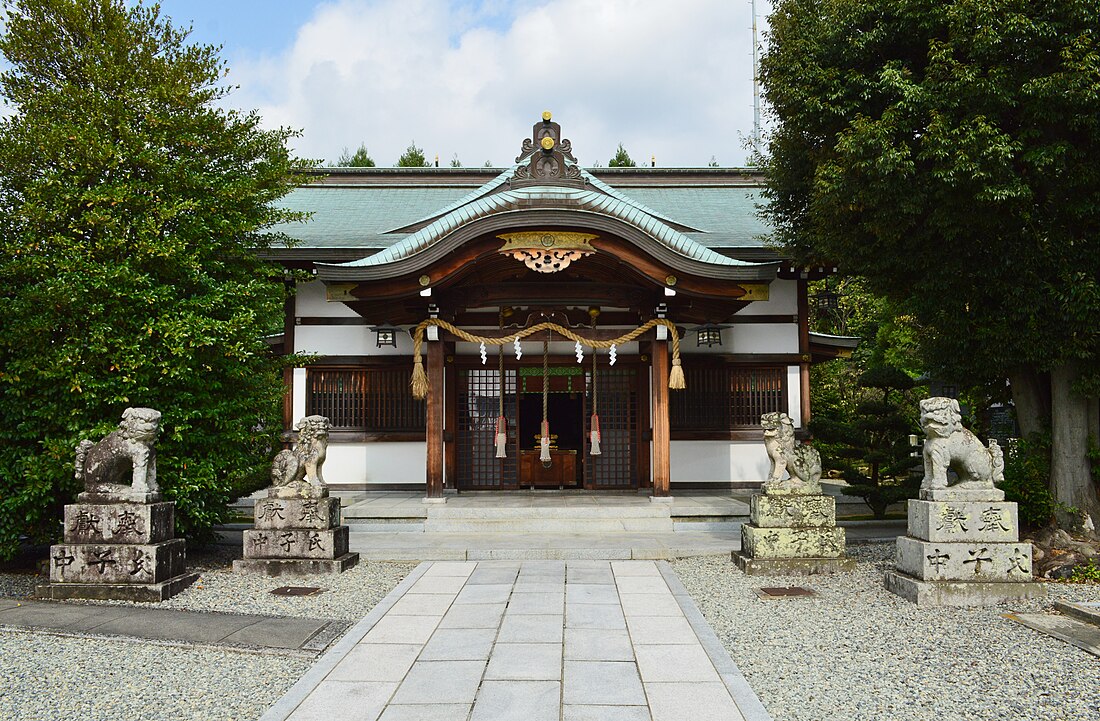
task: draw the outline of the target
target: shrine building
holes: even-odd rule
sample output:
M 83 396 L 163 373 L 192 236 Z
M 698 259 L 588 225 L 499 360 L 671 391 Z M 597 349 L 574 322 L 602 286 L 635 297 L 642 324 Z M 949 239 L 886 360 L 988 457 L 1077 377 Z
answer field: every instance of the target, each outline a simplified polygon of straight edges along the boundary
M 279 227 L 299 243 L 273 252 L 283 266 L 313 272 L 287 305 L 283 349 L 313 355 L 309 364 L 287 372 L 286 430 L 305 415 L 325 415 L 333 423 L 324 475 L 334 490 L 415 489 L 440 499 L 447 490 L 576 489 L 668 495 L 680 488 L 752 487 L 765 480 L 769 467 L 758 420 L 765 411 L 785 411 L 801 430 L 810 417 L 809 370 L 812 360 L 845 352 L 847 343 L 809 333 L 807 283 L 828 269 L 793 267 L 764 243 L 769 230 L 757 216 L 762 178 L 753 170 L 717 168 L 580 168 L 557 122 L 547 112 L 523 141 L 515 164 L 507 168 L 328 168 L 284 198 L 280 205 L 314 214 L 307 223 Z

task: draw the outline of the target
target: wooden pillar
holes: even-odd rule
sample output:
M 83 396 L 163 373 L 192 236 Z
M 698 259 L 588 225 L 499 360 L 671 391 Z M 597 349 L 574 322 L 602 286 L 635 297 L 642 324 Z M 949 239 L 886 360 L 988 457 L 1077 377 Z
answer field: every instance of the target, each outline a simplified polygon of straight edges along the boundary
M 652 445 L 653 466 L 652 471 L 653 484 L 652 495 L 656 497 L 666 497 L 670 495 L 670 438 L 668 384 L 670 365 L 668 354 L 668 341 L 658 340 L 652 343 L 652 406 L 653 410 L 652 425 L 653 432 Z
M 800 361 L 800 404 L 801 426 L 806 429 L 811 419 L 810 388 L 810 373 L 811 357 L 809 337 L 809 318 L 808 281 L 800 279 L 797 286 L 798 330 L 798 338 Z
M 427 405 L 426 451 L 427 455 L 426 470 L 426 499 L 443 498 L 444 464 L 444 441 L 443 437 L 444 415 L 444 349 L 442 341 L 427 341 L 427 375 L 430 386 L 426 401 Z

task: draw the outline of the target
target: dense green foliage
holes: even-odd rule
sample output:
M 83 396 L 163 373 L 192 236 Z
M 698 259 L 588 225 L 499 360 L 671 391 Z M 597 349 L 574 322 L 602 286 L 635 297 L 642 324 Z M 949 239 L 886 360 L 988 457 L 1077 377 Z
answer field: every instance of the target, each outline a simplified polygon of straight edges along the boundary
M 1100 504 L 1085 459 L 1084 396 L 1100 392 L 1100 233 L 1100 37 L 1100 4 L 1087 0 L 1038 3 L 1031 0 L 781 0 L 771 18 L 771 40 L 761 66 L 761 81 L 776 121 L 763 166 L 767 174 L 766 211 L 781 241 L 800 262 L 827 261 L 865 278 L 871 291 L 903 306 L 921 327 L 920 342 L 933 375 L 965 386 L 1013 381 L 1012 391 L 1027 423 L 1035 418 L 1053 429 L 1052 482 L 1062 504 L 1080 507 L 1100 520 Z M 1045 383 L 1045 393 L 1061 407 L 1052 408 L 1021 394 Z
M 361 143 L 354 153 L 349 153 L 348 149 L 344 148 L 341 153 L 335 164 L 336 167 L 375 167 L 375 162 L 370 155 L 365 145 Z
M 636 164 L 629 155 L 621 143 L 620 142 L 614 156 L 608 162 L 608 167 L 636 167 Z
M 1007 501 L 1018 503 L 1019 522 L 1024 529 L 1038 529 L 1048 524 L 1053 517 L 1056 503 L 1049 487 L 1051 440 L 1048 434 L 1034 434 L 1026 439 L 1020 439 L 1010 444 L 1005 452 L 1005 480 L 1000 486 L 1005 492 Z
M 427 161 L 422 148 L 417 147 L 414 140 L 396 162 L 396 167 L 430 167 L 432 164 Z
M 288 192 L 301 165 L 286 149 L 289 130 L 262 131 L 258 115 L 218 108 L 228 89 L 218 85 L 226 70 L 214 47 L 192 45 L 153 9 L 118 0 L 12 0 L 0 48 L 10 67 L 0 75 L 0 91 L 14 113 L 0 122 L 0 434 L 0 556 L 11 556 L 22 533 L 38 541 L 53 538 L 59 529 L 60 507 L 79 491 L 73 478 L 74 445 L 112 430 L 127 406 L 149 406 L 164 412 L 157 467 L 163 490 L 177 502 L 177 530 L 199 541 L 221 517 L 231 496 L 264 484 L 265 468 L 281 428 L 281 361 L 270 353 L 262 336 L 280 329 L 285 292 L 282 270 L 258 259 L 255 251 L 286 239 L 262 230 L 299 217 L 271 205 Z

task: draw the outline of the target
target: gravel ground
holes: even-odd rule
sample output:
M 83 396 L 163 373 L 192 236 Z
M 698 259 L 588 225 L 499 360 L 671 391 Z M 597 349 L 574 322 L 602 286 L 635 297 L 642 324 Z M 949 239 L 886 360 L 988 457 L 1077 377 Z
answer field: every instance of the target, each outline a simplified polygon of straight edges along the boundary
M 220 548 L 200 554 L 189 553 L 188 568 L 201 574 L 199 580 L 181 593 L 165 601 L 155 604 L 157 608 L 357 621 L 364 616 L 416 567 L 416 563 L 361 562 L 349 571 L 337 575 L 326 574 L 303 577 L 274 577 L 232 573 L 231 561 L 240 554 L 239 549 Z M 33 594 L 34 586 L 46 579 L 31 573 L 0 573 L 0 596 L 27 597 Z M 270 595 L 270 591 L 281 586 L 311 586 L 326 589 L 315 596 L 287 597 Z M 118 601 L 86 601 L 92 603 L 131 605 L 149 605 Z
M 1100 719 L 1100 658 L 1002 617 L 1007 612 L 1037 612 L 1049 609 L 1053 599 L 1100 601 L 1100 585 L 1051 584 L 1049 599 L 989 607 L 920 609 L 883 589 L 883 573 L 893 567 L 894 543 L 849 546 L 849 554 L 859 560 L 856 572 L 829 576 L 793 577 L 744 576 L 728 558 L 707 557 L 676 560 L 672 566 L 770 713 L 777 721 L 868 720 L 911 721 L 938 720 L 1039 721 Z M 819 596 L 761 601 L 754 592 L 760 587 L 793 585 L 811 587 Z
M 84 721 L 212 721 L 259 718 L 312 664 L 313 660 L 283 655 L 90 637 L 63 637 L 44 632 L 0 631 L 0 719 L 31 721 L 78 718 Z M 286 578 L 233 574 L 230 567 L 233 553 L 227 549 L 189 556 L 189 568 L 201 572 L 200 580 L 177 596 L 154 606 L 163 608 L 359 621 L 415 567 L 415 563 L 362 563 L 344 574 Z M 43 579 L 30 570 L 0 573 L 0 596 L 27 597 Z M 327 590 L 315 596 L 283 597 L 270 595 L 271 589 L 287 585 L 317 586 Z
M 60 719 L 80 719 L 84 721 L 172 721 L 251 720 L 260 717 L 313 663 L 307 659 L 99 639 L 57 637 L 45 633 L 0 631 L 0 718 L 15 721 L 56 721 Z

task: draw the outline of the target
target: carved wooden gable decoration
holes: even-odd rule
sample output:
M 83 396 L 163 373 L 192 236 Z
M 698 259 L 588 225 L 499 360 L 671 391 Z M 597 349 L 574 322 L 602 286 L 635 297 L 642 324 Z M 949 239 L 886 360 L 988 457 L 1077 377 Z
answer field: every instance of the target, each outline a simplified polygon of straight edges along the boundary
M 571 142 L 567 139 L 562 140 L 560 125 L 552 120 L 550 111 L 545 111 L 542 116 L 542 121 L 534 124 L 531 138 L 523 140 L 520 156 L 515 157 L 518 165 L 509 183 L 515 187 L 534 184 L 545 185 L 549 184 L 582 187 L 586 185 L 575 159 L 571 152 Z

